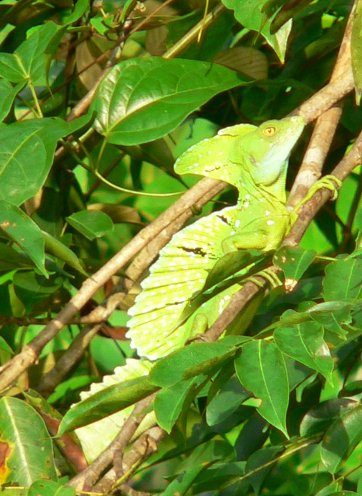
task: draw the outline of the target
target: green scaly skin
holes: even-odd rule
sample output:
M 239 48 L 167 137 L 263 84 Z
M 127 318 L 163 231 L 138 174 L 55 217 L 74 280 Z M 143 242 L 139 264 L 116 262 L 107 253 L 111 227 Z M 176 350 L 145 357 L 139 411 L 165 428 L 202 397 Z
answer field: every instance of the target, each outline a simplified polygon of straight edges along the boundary
M 258 127 L 242 124 L 223 129 L 213 138 L 204 140 L 187 150 L 176 162 L 175 171 L 180 174 L 192 173 L 225 181 L 237 188 L 239 193 L 237 204 L 202 218 L 174 235 L 170 242 L 161 250 L 159 260 L 150 268 L 150 274 L 141 284 L 143 290 L 136 298 L 134 306 L 129 310 L 130 319 L 128 335 L 139 356 L 155 360 L 183 346 L 187 340 L 202 332 L 215 321 L 227 304 L 233 293 L 240 289 L 240 284 L 233 284 L 207 300 L 195 311 L 193 303 L 199 300 L 209 273 L 226 254 L 239 250 L 255 249 L 264 252 L 277 249 L 290 226 L 290 216 L 285 206 L 286 200 L 285 181 L 289 156 L 304 127 L 303 118 L 295 116 L 279 120 L 267 121 Z

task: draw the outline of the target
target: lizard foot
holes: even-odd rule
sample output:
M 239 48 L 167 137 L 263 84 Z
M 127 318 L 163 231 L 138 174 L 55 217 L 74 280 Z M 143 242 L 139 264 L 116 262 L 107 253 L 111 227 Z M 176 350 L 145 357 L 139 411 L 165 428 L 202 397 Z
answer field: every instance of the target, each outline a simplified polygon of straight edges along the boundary
M 316 182 L 310 189 L 306 197 L 305 201 L 309 200 L 319 189 L 325 188 L 329 190 L 333 193 L 332 200 L 336 200 L 338 195 L 338 191 L 342 184 L 341 180 L 335 176 L 331 175 L 326 175 Z
M 259 279 L 256 276 L 262 277 L 264 279 L 268 282 L 269 282 L 272 288 L 275 288 L 282 285 L 282 282 L 278 276 L 273 269 L 274 268 L 268 268 L 258 272 L 255 276 L 251 276 L 246 279 L 246 281 L 250 281 L 257 285 L 259 287 L 263 287 L 263 283 L 261 283 Z

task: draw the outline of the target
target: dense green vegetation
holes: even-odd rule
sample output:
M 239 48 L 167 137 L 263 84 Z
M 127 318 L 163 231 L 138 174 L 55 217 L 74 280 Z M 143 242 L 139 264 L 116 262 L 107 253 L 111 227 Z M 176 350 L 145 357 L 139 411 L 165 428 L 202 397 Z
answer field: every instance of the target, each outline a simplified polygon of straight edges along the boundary
M 0 0 L 0 391 L 0 483 L 4 495 L 72 496 L 76 494 L 177 495 L 337 495 L 362 494 L 362 389 L 360 360 L 362 343 L 361 164 L 362 18 L 362 1 L 342 0 L 187 0 L 147 1 Z M 184 224 L 236 201 L 235 189 L 215 181 L 176 174 L 172 168 L 176 158 L 190 146 L 228 126 L 282 118 L 291 113 L 301 115 L 308 124 L 291 157 L 286 185 L 295 224 L 277 253 L 258 256 L 258 269 L 273 266 L 282 283 L 273 288 L 265 278 L 250 279 L 209 331 L 199 339 L 152 364 L 141 362 L 125 337 L 128 312 L 143 277 L 161 249 Z M 333 174 L 337 180 L 322 183 L 300 204 L 318 177 Z M 222 336 L 226 324 L 238 314 L 239 320 L 233 335 Z M 219 269 L 218 280 L 231 270 L 227 263 Z

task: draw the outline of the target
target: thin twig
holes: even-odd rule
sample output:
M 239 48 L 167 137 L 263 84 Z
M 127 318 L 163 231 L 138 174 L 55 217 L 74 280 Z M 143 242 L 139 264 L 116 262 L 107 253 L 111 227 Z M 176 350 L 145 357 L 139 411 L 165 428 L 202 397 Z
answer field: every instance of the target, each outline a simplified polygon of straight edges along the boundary
M 297 206 L 305 196 L 308 190 L 321 175 L 324 163 L 329 150 L 338 124 L 342 113 L 342 104 L 338 102 L 322 114 L 317 120 L 307 149 L 290 193 L 288 205 L 292 208 Z M 335 81 L 340 77 L 344 77 L 346 73 L 352 76 L 351 57 L 351 42 L 352 26 L 355 7 L 354 5 L 348 20 L 334 69 L 331 76 L 331 81 Z
M 68 482 L 68 485 L 77 489 L 78 490 L 88 490 L 92 488 L 101 475 L 110 464 L 112 463 L 115 452 L 119 451 L 123 451 L 130 441 L 147 412 L 147 407 L 153 402 L 154 394 L 137 403 L 132 413 L 125 422 L 120 432 L 108 448 L 104 451 L 85 469 Z

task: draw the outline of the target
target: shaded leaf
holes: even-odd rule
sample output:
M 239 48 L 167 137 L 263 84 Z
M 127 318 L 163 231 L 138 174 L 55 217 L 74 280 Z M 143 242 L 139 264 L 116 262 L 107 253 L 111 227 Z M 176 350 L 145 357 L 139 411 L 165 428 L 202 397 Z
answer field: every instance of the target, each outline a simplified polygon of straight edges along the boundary
M 47 311 L 51 306 L 50 297 L 61 287 L 63 282 L 62 278 L 50 280 L 29 271 L 23 271 L 15 273 L 13 281 L 15 293 L 25 307 L 26 311 L 30 313 L 37 304 L 44 304 Z
M 345 413 L 354 408 L 358 405 L 358 401 L 346 398 L 340 398 L 338 399 L 329 400 L 319 404 L 308 412 L 303 418 L 300 425 L 300 434 L 304 437 L 309 437 L 325 431 L 335 419 L 342 417 Z
M 154 408 L 157 420 L 157 422 L 162 429 L 169 433 L 171 432 L 174 425 L 181 414 L 189 404 L 198 387 L 202 381 L 202 378 L 198 377 L 195 377 L 179 382 L 171 387 L 165 388 L 158 392 L 154 401 Z
M 270 462 L 276 462 L 276 456 L 283 450 L 283 446 L 271 446 L 256 451 L 248 458 L 245 469 L 245 475 L 247 476 L 249 472 L 253 473 L 248 478 L 256 494 L 259 494 L 264 481 L 274 464 Z
M 43 236 L 45 244 L 45 248 L 47 252 L 53 255 L 69 265 L 82 274 L 87 276 L 87 274 L 83 267 L 81 262 L 75 253 L 67 246 L 61 241 L 52 236 L 48 232 L 42 231 Z
M 358 405 L 349 411 L 333 423 L 327 431 L 321 443 L 321 458 L 324 465 L 329 472 L 333 474 L 337 472 L 343 460 L 347 459 L 349 455 L 362 439 L 362 405 Z
M 83 211 L 77 212 L 66 218 L 69 224 L 90 240 L 101 237 L 106 233 L 113 229 L 113 223 L 111 219 L 108 215 L 103 212 L 99 211 L 88 211 L 87 210 Z
M 256 80 L 263 79 L 267 79 L 268 75 L 268 61 L 266 56 L 260 51 L 251 47 L 246 47 L 238 46 L 219 52 L 215 58 L 215 62 L 246 75 L 247 76 Z
M 43 275 L 47 276 L 47 272 L 45 268 L 45 261 L 44 240 L 41 231 L 34 221 L 19 208 L 3 200 L 0 200 L 0 229 L 6 236 L 16 243 L 33 262 Z
M 221 422 L 231 415 L 241 404 L 244 400 L 251 395 L 241 386 L 240 382 L 235 375 L 234 375 L 225 382 L 221 384 L 220 389 L 209 399 L 206 411 L 206 420 L 209 426 L 215 425 Z

